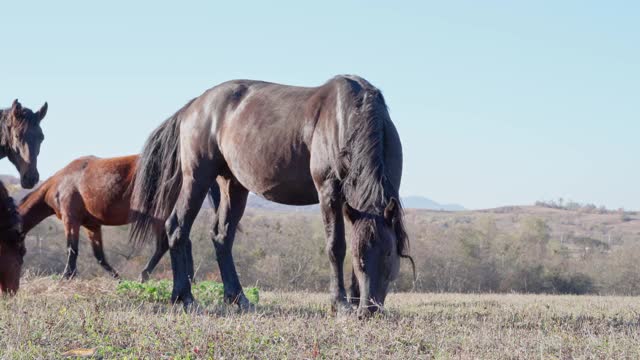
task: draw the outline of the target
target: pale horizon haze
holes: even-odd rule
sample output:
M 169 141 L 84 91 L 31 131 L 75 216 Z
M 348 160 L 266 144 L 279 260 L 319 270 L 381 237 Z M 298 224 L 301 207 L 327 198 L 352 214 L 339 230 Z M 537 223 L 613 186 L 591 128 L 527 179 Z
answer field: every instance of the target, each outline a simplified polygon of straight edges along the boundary
M 48 100 L 49 112 L 42 125 L 46 137 L 38 160 L 42 181 L 77 157 L 88 155 L 108 157 L 138 153 L 150 132 L 189 100 L 214 85 L 230 79 L 248 78 L 302 86 L 318 86 L 337 74 L 358 74 L 382 90 L 403 143 L 404 169 L 401 194 L 425 196 L 441 203 L 458 203 L 470 209 L 532 204 L 538 200 L 564 199 L 616 208 L 640 210 L 640 20 L 640 2 L 623 1 L 543 1 L 529 2 L 487 1 L 417 2 L 345 1 L 301 2 L 121 1 L 99 2 L 73 1 L 13 1 L 2 4 L 0 63 L 0 108 L 7 108 L 16 97 L 25 106 L 36 109 Z M 0 174 L 18 174 L 7 158 L 0 161 Z

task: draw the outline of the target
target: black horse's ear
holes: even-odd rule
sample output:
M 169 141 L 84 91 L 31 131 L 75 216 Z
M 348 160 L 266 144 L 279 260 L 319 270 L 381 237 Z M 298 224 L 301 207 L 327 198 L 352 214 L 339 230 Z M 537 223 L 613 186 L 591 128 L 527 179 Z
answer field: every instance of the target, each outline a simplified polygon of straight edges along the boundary
M 398 214 L 399 208 L 399 204 L 397 199 L 392 197 L 389 203 L 386 207 L 384 211 L 384 216 L 385 220 L 388 225 L 392 225 L 394 220 Z
M 19 102 L 18 99 L 15 99 L 12 104 L 12 108 L 11 109 L 14 116 L 14 117 L 18 117 L 21 114 L 22 110 L 22 106 Z
M 37 111 L 36 115 L 39 122 L 46 116 L 48 108 L 48 104 L 46 101 L 39 111 Z
M 352 207 L 347 203 L 345 202 L 343 206 L 343 213 L 346 218 L 352 223 L 356 221 L 361 218 L 361 216 L 360 212 Z

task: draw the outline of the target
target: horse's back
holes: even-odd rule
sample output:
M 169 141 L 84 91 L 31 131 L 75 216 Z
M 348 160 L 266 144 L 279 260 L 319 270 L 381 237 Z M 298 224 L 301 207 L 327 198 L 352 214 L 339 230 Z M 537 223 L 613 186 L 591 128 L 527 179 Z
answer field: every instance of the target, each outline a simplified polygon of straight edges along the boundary
M 210 155 L 216 158 L 219 172 L 230 174 L 247 189 L 270 200 L 291 205 L 303 205 L 317 203 L 316 183 L 323 181 L 325 177 L 334 176 L 341 152 L 348 140 L 345 135 L 357 120 L 363 102 L 367 94 L 378 97 L 379 91 L 364 79 L 356 76 L 337 76 L 319 87 L 302 87 L 250 80 L 235 80 L 223 83 L 209 90 L 193 101 L 183 115 L 182 130 L 190 131 L 182 139 L 189 139 L 182 146 L 188 146 L 191 153 L 204 153 L 212 149 L 222 156 Z M 402 156 L 395 128 L 391 124 L 384 127 L 392 137 L 385 143 L 391 147 L 385 150 L 385 161 L 392 163 Z M 399 184 L 400 169 L 392 169 L 395 176 L 394 183 Z
M 130 189 L 135 176 L 138 155 L 131 155 L 122 157 L 95 159 L 90 163 L 85 170 L 81 184 L 79 189 L 83 197 L 88 212 L 103 225 L 121 225 L 127 223 L 129 217 Z
M 203 96 L 203 106 L 209 105 L 215 113 L 211 117 L 215 141 L 223 160 L 218 165 L 224 168 L 218 171 L 231 173 L 245 188 L 270 200 L 288 204 L 299 205 L 317 203 L 317 196 L 310 172 L 310 141 L 313 134 L 313 113 L 308 110 L 308 101 L 317 89 L 283 85 L 258 81 L 236 80 L 219 85 Z
M 100 158 L 93 156 L 85 156 L 74 160 L 53 176 L 56 183 L 55 201 L 60 215 L 77 217 L 79 221 L 96 222 L 106 225 L 118 225 L 125 224 L 128 218 L 129 202 L 129 186 L 133 180 L 137 162 L 138 155 L 110 158 Z

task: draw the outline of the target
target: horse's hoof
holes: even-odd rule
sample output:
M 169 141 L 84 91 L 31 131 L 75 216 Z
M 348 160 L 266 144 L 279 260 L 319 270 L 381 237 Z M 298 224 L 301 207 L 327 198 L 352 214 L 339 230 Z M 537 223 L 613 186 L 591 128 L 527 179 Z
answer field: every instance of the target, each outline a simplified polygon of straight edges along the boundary
M 195 311 L 198 307 L 198 303 L 192 298 L 191 299 L 183 301 L 183 308 L 186 313 L 191 313 Z
M 340 301 L 336 302 L 333 302 L 331 306 L 331 312 L 332 314 L 341 315 L 348 315 L 352 313 L 354 309 L 352 307 L 348 302 L 344 301 Z
M 148 281 L 150 276 L 149 275 L 147 272 L 143 272 L 142 274 L 141 272 L 140 278 L 140 282 L 143 283 L 147 282 Z
M 242 296 L 241 297 L 237 303 L 239 310 L 244 313 L 248 313 L 255 312 L 256 308 L 255 305 L 250 302 L 246 297 Z
M 365 320 L 371 318 L 371 317 L 373 314 L 368 308 L 364 308 L 360 307 L 357 311 L 357 315 L 359 320 Z

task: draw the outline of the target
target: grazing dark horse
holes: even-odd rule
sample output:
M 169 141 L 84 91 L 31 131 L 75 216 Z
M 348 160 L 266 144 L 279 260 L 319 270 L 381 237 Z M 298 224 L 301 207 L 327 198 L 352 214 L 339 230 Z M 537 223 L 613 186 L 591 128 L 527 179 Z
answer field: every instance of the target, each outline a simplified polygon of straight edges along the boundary
M 0 294 L 13 294 L 17 292 L 19 288 L 21 268 L 26 250 L 24 243 L 24 238 L 22 234 L 20 217 L 13 200 L 9 195 L 7 190 L 1 182 L 0 185 Z
M 0 159 L 6 157 L 14 164 L 20 175 L 21 186 L 28 189 L 32 188 L 39 182 L 39 174 L 37 168 L 37 157 L 40 151 L 40 146 L 45 137 L 40 127 L 40 123 L 47 113 L 48 106 L 46 102 L 39 111 L 34 112 L 23 106 L 15 99 L 11 108 L 0 110 Z
M 71 278 L 76 275 L 77 267 L 79 232 L 81 226 L 85 228 L 95 256 L 101 266 L 114 277 L 118 279 L 118 274 L 108 263 L 104 254 L 101 225 L 124 225 L 129 223 L 130 197 L 130 190 L 135 174 L 138 155 L 102 159 L 90 156 L 76 159 L 38 186 L 38 188 L 24 197 L 20 203 L 19 210 L 23 220 L 23 231 L 26 233 L 46 218 L 54 214 L 62 221 L 67 241 L 68 258 L 63 278 Z M 166 239 L 158 244 L 168 248 Z
M 194 270 L 189 235 L 194 220 L 209 189 L 218 186 L 221 194 L 211 235 L 224 286 L 225 300 L 245 308 L 252 307 L 242 291 L 232 256 L 232 247 L 236 230 L 244 211 L 249 190 L 275 202 L 292 205 L 320 204 L 326 231 L 327 249 L 331 265 L 331 296 L 333 308 L 349 309 L 343 277 L 343 266 L 346 250 L 343 213 L 353 226 L 353 236 L 350 242 L 353 256 L 352 297 L 358 299 L 359 315 L 366 315 L 383 305 L 391 281 L 397 276 L 400 257 L 408 257 L 408 239 L 404 230 L 402 209 L 398 199 L 402 168 L 402 153 L 400 139 L 389 115 L 381 92 L 365 80 L 356 76 L 337 76 L 320 87 L 296 87 L 258 81 L 242 80 L 230 81 L 214 87 L 192 100 L 157 128 L 147 140 L 139 161 L 132 197 L 132 239 L 142 241 L 151 235 L 158 220 L 165 218 L 174 277 L 172 301 L 183 301 L 186 307 L 192 302 L 191 285 Z

